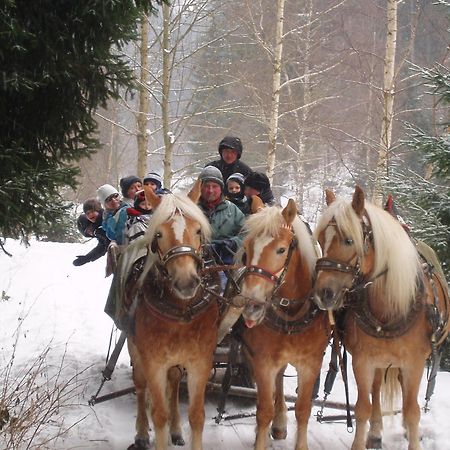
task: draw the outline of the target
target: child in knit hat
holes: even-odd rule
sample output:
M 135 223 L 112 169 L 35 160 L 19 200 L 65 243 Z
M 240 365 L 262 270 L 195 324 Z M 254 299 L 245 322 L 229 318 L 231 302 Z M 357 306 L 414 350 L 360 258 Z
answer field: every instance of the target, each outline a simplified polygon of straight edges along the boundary
M 128 206 L 132 207 L 134 203 L 134 197 L 137 192 L 142 189 L 142 183 L 140 178 L 134 175 L 124 177 L 119 181 L 120 187 L 122 192 L 123 200 Z
M 231 174 L 226 181 L 227 191 L 228 192 L 226 198 L 231 202 L 235 204 L 245 215 L 249 215 L 251 213 L 250 209 L 249 204 L 246 197 L 244 193 L 244 176 L 239 172 Z

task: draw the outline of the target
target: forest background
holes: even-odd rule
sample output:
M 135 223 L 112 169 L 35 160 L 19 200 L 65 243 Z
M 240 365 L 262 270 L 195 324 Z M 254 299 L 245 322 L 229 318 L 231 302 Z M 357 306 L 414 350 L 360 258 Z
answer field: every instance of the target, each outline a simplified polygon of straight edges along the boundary
M 442 100 L 442 88 L 448 93 L 449 23 L 449 4 L 445 2 L 368 0 L 332 1 L 177 0 L 163 7 L 140 28 L 141 40 L 124 51 L 139 80 L 138 88 L 121 92 L 121 98 L 96 114 L 103 148 L 90 160 L 82 161 L 82 189 L 78 189 L 76 200 L 81 201 L 91 195 L 102 182 L 117 183 L 121 176 L 153 170 L 163 174 L 166 186 L 174 187 L 190 183 L 207 161 L 218 158 L 217 144 L 226 133 L 240 136 L 244 145 L 243 161 L 254 169 L 266 171 L 272 180 L 276 196 L 294 197 L 307 219 L 313 224 L 324 203 L 322 194 L 325 186 L 345 195 L 357 183 L 374 199 L 376 186 L 382 199 L 391 193 L 415 236 L 424 239 L 440 252 L 446 271 L 448 266 L 449 222 L 448 171 L 437 176 L 438 163 L 420 149 L 442 139 L 443 158 L 448 157 L 448 103 Z M 386 48 L 394 30 L 396 37 L 395 47 L 390 56 Z M 275 161 L 270 168 L 269 155 L 275 134 Z M 389 22 L 393 3 L 397 8 L 394 27 Z M 386 105 L 390 93 L 393 104 L 391 117 Z M 391 81 L 385 79 L 391 62 L 393 72 Z M 387 120 L 391 129 L 389 138 L 383 125 Z M 281 33 L 277 19 L 281 15 L 284 19 Z M 273 87 L 278 69 L 280 78 L 278 86 Z M 273 104 L 278 93 L 278 105 Z
M 324 204 L 322 191 L 328 187 L 345 196 L 359 183 L 371 199 L 380 205 L 390 192 L 415 237 L 427 241 L 438 253 L 448 276 L 450 267 L 449 130 L 450 79 L 449 74 L 449 2 L 445 0 L 176 0 L 170 2 L 91 0 L 87 3 L 7 0 L 1 6 L 0 56 L 3 79 L 0 101 L 0 203 L 0 236 L 63 241 L 79 240 L 74 227 L 76 206 L 95 194 L 97 187 L 107 182 L 117 186 L 121 176 L 157 171 L 164 175 L 165 186 L 175 189 L 189 185 L 208 160 L 218 159 L 217 144 L 226 133 L 240 136 L 244 145 L 243 161 L 256 170 L 267 171 L 277 197 L 293 197 L 309 222 L 314 223 Z

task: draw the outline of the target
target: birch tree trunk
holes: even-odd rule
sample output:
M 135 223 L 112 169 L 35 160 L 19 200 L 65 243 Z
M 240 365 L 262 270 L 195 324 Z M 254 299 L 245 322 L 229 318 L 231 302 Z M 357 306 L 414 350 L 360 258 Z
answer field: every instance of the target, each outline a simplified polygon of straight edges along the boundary
M 372 201 L 381 207 L 382 201 L 383 180 L 388 176 L 389 160 L 389 154 L 392 143 L 392 132 L 394 109 L 395 85 L 395 61 L 397 34 L 397 14 L 398 0 L 387 0 L 387 29 L 386 48 L 384 64 L 383 103 L 383 111 L 380 140 L 377 165 L 375 177 L 375 182 Z
M 301 212 L 303 212 L 304 194 L 304 179 L 305 175 L 304 170 L 304 161 L 306 153 L 306 141 L 305 124 L 308 123 L 309 113 L 309 105 L 312 99 L 311 90 L 311 33 L 313 6 L 313 0 L 307 0 L 308 8 L 305 31 L 305 47 L 303 63 L 303 72 L 304 76 L 303 89 L 303 104 L 305 107 L 300 110 L 299 135 L 299 146 L 296 164 L 296 177 L 295 196 Z
M 285 0 L 277 0 L 276 27 L 276 31 L 275 46 L 273 60 L 272 94 L 271 101 L 271 108 L 269 122 L 268 138 L 269 144 L 267 156 L 267 175 L 272 185 L 273 180 L 276 156 L 276 145 L 278 133 L 279 105 L 280 96 L 282 55 L 283 45 L 284 12 Z
M 161 103 L 162 125 L 164 148 L 164 155 L 163 160 L 164 172 L 163 176 L 164 182 L 164 186 L 170 188 L 172 179 L 173 140 L 170 128 L 170 105 L 169 101 L 171 78 L 171 71 L 170 28 L 170 5 L 164 2 L 163 7 L 163 24 L 162 47 L 162 96 Z
M 147 17 L 143 14 L 141 21 L 141 33 L 140 56 L 140 77 L 139 100 L 139 106 L 137 114 L 137 127 L 138 131 L 137 136 L 138 153 L 137 164 L 137 173 L 138 177 L 143 178 L 147 171 L 147 163 L 148 137 L 147 128 L 149 112 L 149 93 L 148 89 L 149 71 L 148 44 L 149 25 Z

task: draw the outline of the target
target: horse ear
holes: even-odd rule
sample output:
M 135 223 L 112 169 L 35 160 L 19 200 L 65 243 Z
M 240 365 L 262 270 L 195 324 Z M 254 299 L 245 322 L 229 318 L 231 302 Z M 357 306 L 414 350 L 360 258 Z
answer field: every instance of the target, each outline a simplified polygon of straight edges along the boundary
M 389 212 L 392 216 L 394 212 L 393 203 L 393 196 L 390 194 L 389 194 L 386 202 L 384 208 L 384 210 L 388 212 Z
M 194 203 L 198 203 L 199 200 L 201 195 L 201 185 L 202 181 L 199 179 L 198 178 L 187 195 Z
M 144 185 L 143 187 L 144 189 L 146 201 L 151 205 L 153 209 L 157 208 L 161 202 L 161 197 L 155 194 L 154 190 L 152 189 L 150 185 Z
M 288 203 L 282 212 L 282 216 L 283 216 L 288 226 L 292 226 L 291 225 L 297 213 L 297 208 L 294 200 L 293 199 L 289 199 Z
M 354 210 L 358 216 L 362 216 L 364 209 L 365 199 L 365 195 L 362 189 L 357 185 L 355 188 L 355 193 L 354 191 L 352 202 L 352 206 Z
M 326 198 L 326 202 L 327 206 L 328 206 L 335 201 L 336 197 L 332 190 L 326 189 L 325 192 Z
M 264 208 L 264 204 L 260 197 L 259 197 L 256 195 L 252 195 L 251 198 L 252 199 L 251 206 L 251 213 L 254 214 Z

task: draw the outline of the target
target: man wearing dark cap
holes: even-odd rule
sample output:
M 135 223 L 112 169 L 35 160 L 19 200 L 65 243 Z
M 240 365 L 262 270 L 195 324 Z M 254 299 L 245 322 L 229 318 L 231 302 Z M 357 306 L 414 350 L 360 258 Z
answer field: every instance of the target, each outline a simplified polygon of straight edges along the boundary
M 234 173 L 241 173 L 244 177 L 253 171 L 244 163 L 240 159 L 243 151 L 243 147 L 240 138 L 233 136 L 226 136 L 220 141 L 218 149 L 221 159 L 208 163 L 208 166 L 214 166 L 220 170 L 224 182 Z M 227 189 L 225 185 L 225 194 L 228 194 Z
M 260 172 L 252 172 L 245 178 L 244 183 L 244 192 L 247 197 L 251 207 L 251 196 L 256 195 L 261 198 L 264 204 L 271 206 L 275 204 L 275 200 L 271 189 L 270 182 L 268 178 L 264 173 Z
M 219 264 L 230 264 L 235 253 L 242 244 L 243 237 L 240 233 L 245 220 L 245 216 L 236 205 L 225 199 L 224 194 L 224 184 L 220 170 L 216 167 L 212 166 L 206 166 L 200 174 L 198 178 L 202 181 L 199 205 L 211 224 L 212 232 L 210 247 L 213 255 Z M 221 272 L 222 288 L 225 288 L 225 276 Z

